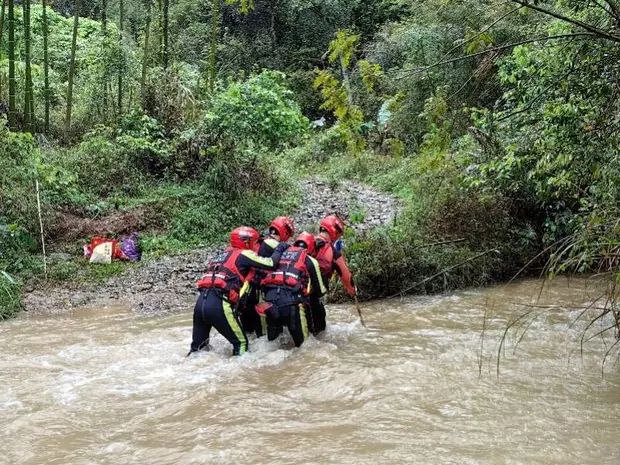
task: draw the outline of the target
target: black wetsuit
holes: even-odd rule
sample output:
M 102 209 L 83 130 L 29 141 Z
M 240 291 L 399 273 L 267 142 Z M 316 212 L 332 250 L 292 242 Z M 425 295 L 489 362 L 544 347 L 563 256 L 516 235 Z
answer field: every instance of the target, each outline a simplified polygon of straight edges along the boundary
M 234 304 L 230 302 L 227 293 L 220 289 L 202 289 L 195 306 L 193 318 L 193 332 L 190 353 L 208 347 L 210 329 L 214 326 L 233 346 L 233 355 L 239 355 L 245 353 L 248 347 L 247 337 L 239 321 Z M 235 265 L 242 277 L 246 277 L 252 268 L 270 270 L 274 269 L 278 264 L 281 254 L 289 245 L 284 244 L 276 247 L 271 257 L 260 257 L 252 251 L 244 250 L 240 253 L 235 261 Z M 248 287 L 239 290 L 241 299 Z
M 266 332 L 266 323 L 265 318 L 260 316 L 256 311 L 256 306 L 259 302 L 260 298 L 260 286 L 259 284 L 262 274 L 260 270 L 256 270 L 255 278 L 250 282 L 248 290 L 241 302 L 239 306 L 239 314 L 241 323 L 246 334 L 255 333 L 257 337 L 262 337 Z M 271 257 L 279 242 L 270 236 L 266 236 L 260 243 L 258 254 L 261 257 Z
M 273 305 L 266 313 L 268 340 L 274 340 L 283 332 L 283 326 L 287 327 L 296 346 L 300 347 L 308 335 L 310 326 L 308 319 L 310 314 L 306 307 L 307 298 L 302 296 L 300 291 L 284 286 L 274 286 L 263 289 L 264 299 Z M 309 296 L 315 296 L 319 298 L 327 291 L 323 284 L 318 264 L 315 259 L 307 255 L 305 259 L 307 274 Z

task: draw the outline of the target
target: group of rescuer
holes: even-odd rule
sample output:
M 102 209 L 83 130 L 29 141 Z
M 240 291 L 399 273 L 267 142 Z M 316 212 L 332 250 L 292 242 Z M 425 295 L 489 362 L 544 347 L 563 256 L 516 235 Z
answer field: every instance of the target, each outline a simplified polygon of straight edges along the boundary
M 192 342 L 189 354 L 208 348 L 210 331 L 213 326 L 233 345 L 233 355 L 240 355 L 248 351 L 248 334 L 256 333 L 256 337 L 267 336 L 268 340 L 276 340 L 286 325 L 296 347 L 300 347 L 310 333 L 317 335 L 326 329 L 326 312 L 322 299 L 335 272 L 339 276 L 347 293 L 352 296 L 357 295 L 354 282 L 342 252 L 342 237 L 344 230 L 344 222 L 334 214 L 321 220 L 318 236 L 303 231 L 289 244 L 294 234 L 293 220 L 283 216 L 274 219 L 267 230 L 261 236 L 255 229 L 243 226 L 231 231 L 229 247 L 214 256 L 207 266 L 207 274 L 197 283 L 200 293 L 194 309 Z

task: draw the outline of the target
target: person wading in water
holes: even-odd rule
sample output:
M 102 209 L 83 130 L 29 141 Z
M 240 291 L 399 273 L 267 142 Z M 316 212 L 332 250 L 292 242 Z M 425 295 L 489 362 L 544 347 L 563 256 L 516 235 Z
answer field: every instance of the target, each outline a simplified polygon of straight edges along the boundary
M 278 266 L 281 255 L 289 246 L 285 243 L 281 243 L 276 246 L 271 257 L 260 257 L 253 251 L 260 236 L 255 229 L 247 227 L 238 227 L 230 233 L 230 246 L 218 254 L 208 263 L 206 275 L 198 283 L 200 293 L 194 309 L 192 342 L 188 355 L 202 349 L 208 349 L 209 335 L 213 326 L 233 345 L 233 355 L 240 355 L 246 352 L 248 348 L 248 341 L 236 314 L 236 307 L 240 297 L 248 289 L 246 278 L 253 268 L 271 270 Z
M 296 347 L 300 347 L 308 336 L 308 323 L 305 304 L 310 296 L 320 298 L 326 291 L 321 275 L 318 263 L 311 255 L 314 249 L 314 237 L 311 233 L 303 232 L 295 240 L 293 246 L 284 252 L 276 269 L 266 273 L 261 282 L 265 302 L 257 306 L 259 312 L 266 315 L 268 340 L 275 340 L 283 330 L 283 326 L 287 327 Z
M 341 238 L 344 232 L 344 224 L 341 219 L 334 215 L 329 215 L 320 222 L 319 234 L 315 238 L 315 250 L 313 255 L 319 263 L 322 277 L 324 284 L 328 287 L 335 272 L 339 276 L 345 290 L 351 297 L 356 297 L 357 293 L 352 274 L 343 255 Z M 314 295 L 310 297 L 310 308 L 313 334 L 317 335 L 326 329 L 326 313 L 325 306 L 320 297 Z
M 260 282 L 265 274 L 264 270 L 256 269 L 248 275 L 249 288 L 247 292 L 241 300 L 238 306 L 240 321 L 246 334 L 255 333 L 258 338 L 266 334 L 266 320 L 264 315 L 260 315 L 256 310 L 256 306 L 259 302 L 260 290 Z M 294 224 L 290 218 L 281 216 L 274 219 L 271 223 L 267 231 L 262 234 L 257 247 L 257 252 L 260 257 L 270 257 L 280 242 L 286 242 L 291 238 L 294 233 Z

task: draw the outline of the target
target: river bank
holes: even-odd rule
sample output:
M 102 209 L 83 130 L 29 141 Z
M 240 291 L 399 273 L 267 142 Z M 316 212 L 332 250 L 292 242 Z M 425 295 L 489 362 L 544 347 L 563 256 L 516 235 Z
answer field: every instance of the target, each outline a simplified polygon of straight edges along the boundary
M 133 310 L 143 314 L 162 314 L 186 311 L 195 299 L 195 284 L 205 270 L 205 266 L 217 247 L 204 247 L 182 254 L 148 260 L 135 266 L 128 266 L 127 270 L 102 282 L 88 283 L 71 281 L 50 283 L 33 289 L 27 289 L 22 300 L 24 308 L 28 312 L 51 313 L 79 307 L 115 302 L 127 305 Z M 345 181 L 337 184 L 329 183 L 317 178 L 309 178 L 300 182 L 301 204 L 297 210 L 291 214 L 298 231 L 308 228 L 315 228 L 321 218 L 332 213 L 337 213 L 347 220 L 350 227 L 357 233 L 363 233 L 388 224 L 396 217 L 400 205 L 396 198 L 361 183 L 352 181 Z

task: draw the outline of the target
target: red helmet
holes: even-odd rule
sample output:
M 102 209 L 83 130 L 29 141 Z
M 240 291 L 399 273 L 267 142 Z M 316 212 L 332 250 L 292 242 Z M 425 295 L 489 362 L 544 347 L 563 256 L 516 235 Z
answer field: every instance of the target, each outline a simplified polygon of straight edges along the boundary
M 274 229 L 279 236 L 281 241 L 285 242 L 293 235 L 294 231 L 294 225 L 291 219 L 287 217 L 283 216 L 279 216 L 272 221 L 270 225 L 270 229 Z
M 344 231 L 344 224 L 341 219 L 334 215 L 329 215 L 323 219 L 320 223 L 320 227 L 321 231 L 325 231 L 333 242 L 337 241 L 342 235 Z
M 303 232 L 297 236 L 294 242 L 294 245 L 303 247 L 307 250 L 308 254 L 313 255 L 315 248 L 315 239 L 313 235 L 307 232 Z
M 259 234 L 254 228 L 242 226 L 233 230 L 230 235 L 230 246 L 237 249 L 248 249 L 252 250 L 255 246 L 259 238 Z

